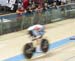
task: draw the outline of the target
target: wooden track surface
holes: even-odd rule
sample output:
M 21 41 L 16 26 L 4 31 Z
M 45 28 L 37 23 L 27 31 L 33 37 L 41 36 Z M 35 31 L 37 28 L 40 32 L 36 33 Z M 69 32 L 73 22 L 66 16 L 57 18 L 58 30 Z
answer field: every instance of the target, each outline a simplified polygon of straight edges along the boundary
M 22 31 L 21 31 L 9 34 L 1 36 L 0 37 L 0 61 L 3 59 L 4 59 L 15 56 L 22 53 L 23 47 L 25 44 L 26 43 L 31 40 L 29 39 L 27 34 L 25 33 L 28 31 L 24 30 Z M 52 43 L 64 38 L 75 35 L 75 19 L 70 19 L 66 20 L 54 23 L 50 24 L 47 24 L 46 27 L 47 27 L 46 31 L 47 31 L 46 35 L 50 42 L 51 43 Z M 57 58 L 59 57 L 61 57 L 63 59 L 60 55 L 59 53 Z M 47 60 L 42 60 L 42 59 L 39 61 L 49 61 Z M 56 59 L 58 60 L 57 61 L 61 61 L 60 59 Z M 55 57 L 52 59 L 54 59 L 56 58 L 56 54 Z M 63 51 L 62 55 L 64 53 Z M 56 61 L 57 60 L 54 60 L 55 61 Z
M 74 50 L 75 46 L 75 43 L 73 42 L 71 43 L 70 43 L 59 48 L 51 51 L 47 54 L 38 58 L 30 60 L 31 61 L 67 61 L 72 60 L 70 61 L 75 61 L 75 48 Z M 28 60 L 23 60 L 26 61 Z

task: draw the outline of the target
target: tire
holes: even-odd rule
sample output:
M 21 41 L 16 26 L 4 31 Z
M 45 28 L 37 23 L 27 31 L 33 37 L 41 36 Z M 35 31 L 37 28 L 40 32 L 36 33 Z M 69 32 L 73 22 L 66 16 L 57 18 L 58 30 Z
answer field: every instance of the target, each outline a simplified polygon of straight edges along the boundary
M 35 48 L 34 48 L 32 43 L 27 43 L 24 47 L 23 53 L 25 58 L 27 59 L 31 59 L 33 55 L 34 51 L 35 53 Z
M 41 48 L 42 52 L 46 53 L 47 52 L 48 52 L 49 47 L 49 43 L 47 39 L 42 39 L 41 44 Z

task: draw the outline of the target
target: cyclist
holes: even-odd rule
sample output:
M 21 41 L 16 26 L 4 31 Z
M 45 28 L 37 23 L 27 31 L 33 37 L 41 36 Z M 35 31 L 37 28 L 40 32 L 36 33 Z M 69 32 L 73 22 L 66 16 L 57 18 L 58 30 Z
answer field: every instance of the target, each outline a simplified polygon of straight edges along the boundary
M 28 34 L 36 39 L 42 38 L 42 36 L 43 36 L 45 32 L 45 28 L 44 25 L 37 24 L 32 26 L 31 26 L 26 30 L 28 30 Z

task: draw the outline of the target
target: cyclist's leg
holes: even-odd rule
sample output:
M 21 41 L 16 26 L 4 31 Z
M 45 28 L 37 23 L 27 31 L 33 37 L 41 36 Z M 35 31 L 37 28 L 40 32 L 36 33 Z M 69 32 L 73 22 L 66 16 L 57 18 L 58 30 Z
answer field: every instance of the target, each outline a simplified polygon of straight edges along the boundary
M 32 32 L 34 37 L 35 37 L 39 35 L 38 31 L 34 30 Z
M 41 39 L 45 33 L 44 29 L 42 29 L 39 31 L 39 35 L 41 35 Z
M 40 43 L 40 36 L 41 36 L 38 31 L 34 30 L 33 29 L 33 34 L 35 37 L 34 36 L 34 41 L 33 42 L 37 45 L 41 44 Z

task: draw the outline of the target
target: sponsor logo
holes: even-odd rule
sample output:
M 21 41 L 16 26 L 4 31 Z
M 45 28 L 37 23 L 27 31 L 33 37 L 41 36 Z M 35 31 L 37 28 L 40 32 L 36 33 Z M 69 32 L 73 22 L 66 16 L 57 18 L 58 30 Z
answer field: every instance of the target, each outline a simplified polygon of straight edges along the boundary
M 71 37 L 70 40 L 75 40 L 75 36 L 73 37 Z

